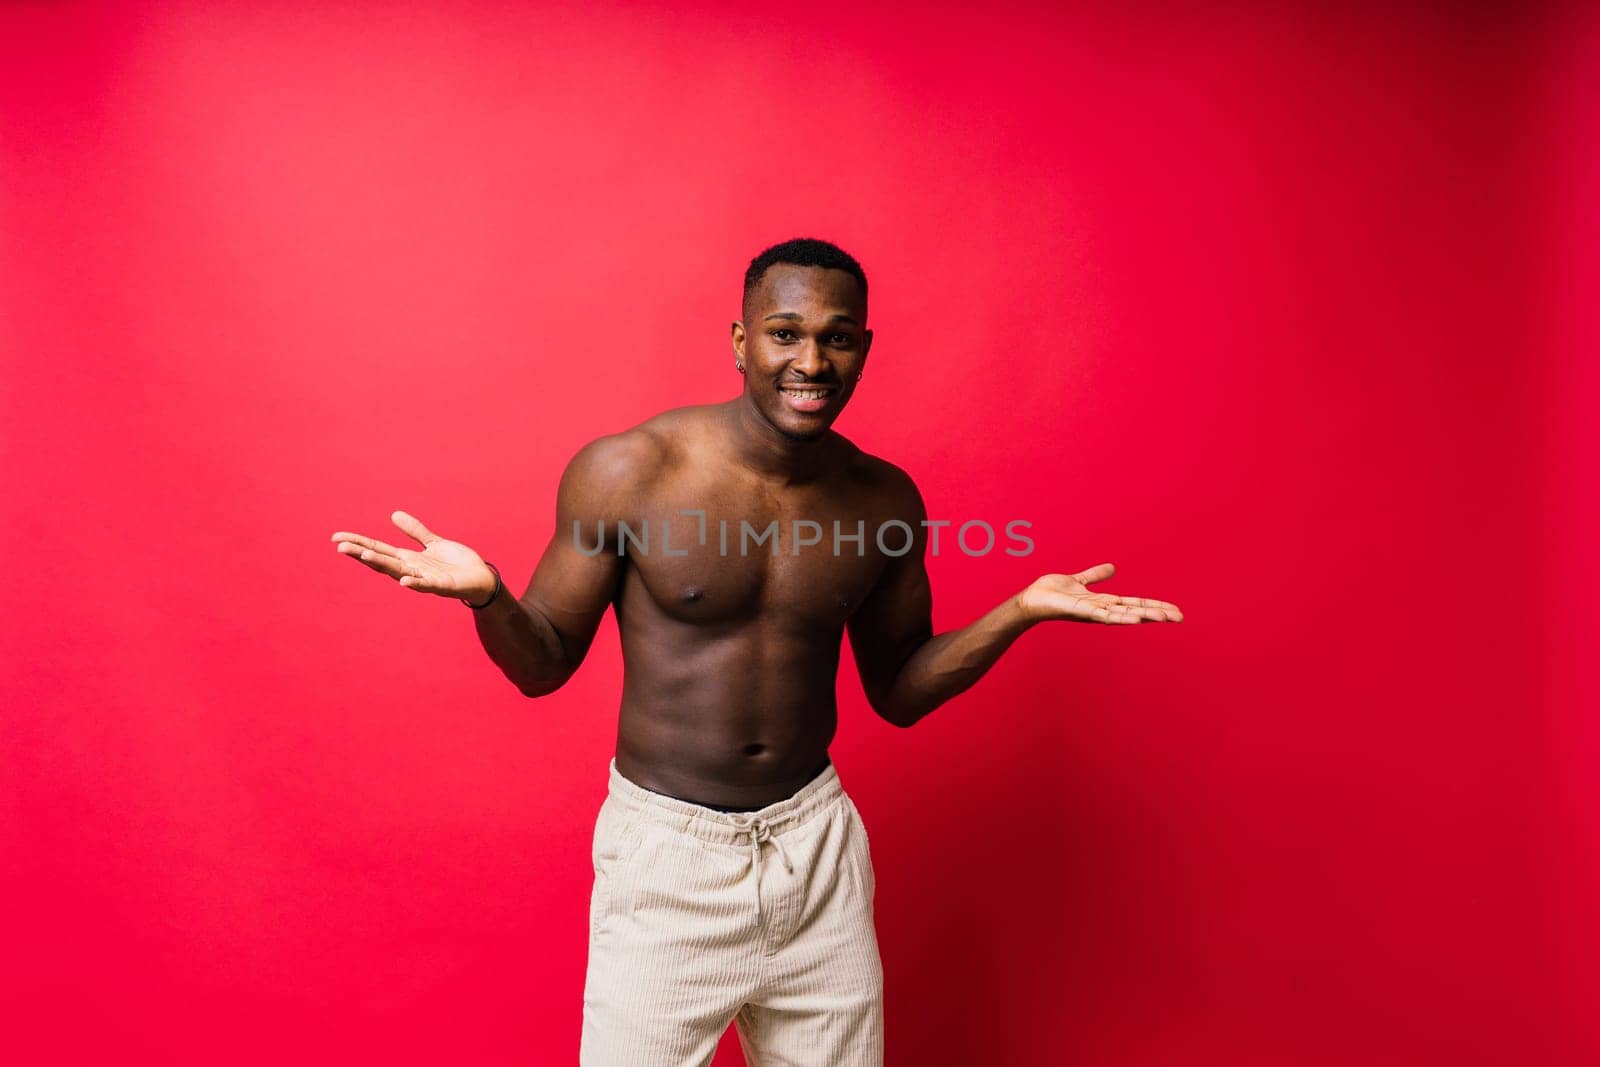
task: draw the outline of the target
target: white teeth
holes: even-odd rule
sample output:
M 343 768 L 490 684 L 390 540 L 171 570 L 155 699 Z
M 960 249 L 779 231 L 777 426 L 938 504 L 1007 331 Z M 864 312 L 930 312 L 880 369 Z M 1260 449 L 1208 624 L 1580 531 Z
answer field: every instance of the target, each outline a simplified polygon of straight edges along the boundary
M 784 388 L 780 390 L 788 395 L 802 399 L 811 400 L 820 399 L 828 395 L 830 391 L 824 390 L 800 390 Z

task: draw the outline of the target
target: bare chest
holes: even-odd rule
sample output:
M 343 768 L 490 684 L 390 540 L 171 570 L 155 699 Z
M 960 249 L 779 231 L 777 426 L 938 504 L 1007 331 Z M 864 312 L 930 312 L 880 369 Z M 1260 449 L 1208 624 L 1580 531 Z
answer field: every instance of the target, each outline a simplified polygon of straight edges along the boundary
M 720 483 L 714 479 L 694 479 L 656 490 L 636 508 L 637 518 L 618 531 L 618 550 L 626 558 L 631 592 L 644 595 L 653 609 L 678 621 L 709 623 L 761 617 L 817 626 L 841 626 L 870 594 L 887 559 L 874 538 L 880 518 L 871 495 L 838 487 L 786 492 Z

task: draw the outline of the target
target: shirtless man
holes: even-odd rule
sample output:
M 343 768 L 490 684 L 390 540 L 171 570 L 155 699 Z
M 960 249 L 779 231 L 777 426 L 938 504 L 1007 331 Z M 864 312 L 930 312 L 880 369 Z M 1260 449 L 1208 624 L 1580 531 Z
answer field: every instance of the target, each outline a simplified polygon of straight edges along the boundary
M 884 720 L 906 728 L 977 681 L 1024 630 L 1047 619 L 1127 625 L 1182 620 L 1174 604 L 1088 590 L 1114 573 L 1111 563 L 1037 579 L 964 628 L 934 636 L 925 555 L 929 530 L 920 493 L 904 470 L 860 450 L 831 428 L 860 382 L 870 349 L 866 278 L 854 259 L 827 242 L 801 238 L 766 250 L 751 263 L 731 340 L 743 392 L 727 402 L 675 409 L 586 445 L 570 460 L 559 483 L 554 533 L 522 597 L 507 596 L 497 570 L 466 545 L 444 539 L 403 511 L 391 518 L 421 549 L 401 548 L 345 531 L 332 535 L 339 550 L 412 590 L 466 601 L 489 658 L 529 698 L 556 691 L 579 668 L 608 606 L 616 611 L 625 668 L 616 749 L 593 840 L 595 875 L 580 1061 L 605 1067 L 706 1064 L 731 1020 L 751 1064 L 881 1064 L 882 974 L 871 910 L 875 881 L 861 820 L 827 754 L 836 726 L 835 683 L 845 629 L 869 704 Z

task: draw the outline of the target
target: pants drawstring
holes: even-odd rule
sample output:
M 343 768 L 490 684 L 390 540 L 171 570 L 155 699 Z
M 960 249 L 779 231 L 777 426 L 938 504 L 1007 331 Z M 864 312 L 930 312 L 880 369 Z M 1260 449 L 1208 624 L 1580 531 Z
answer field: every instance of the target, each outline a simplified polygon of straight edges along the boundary
M 735 815 L 734 819 L 736 831 L 749 834 L 751 845 L 752 867 L 754 874 L 757 920 L 759 926 L 761 919 L 760 878 L 760 865 L 761 845 L 762 841 L 770 841 L 777 850 L 787 871 L 792 874 L 793 867 L 780 838 L 772 836 L 770 825 L 765 820 L 755 817 Z

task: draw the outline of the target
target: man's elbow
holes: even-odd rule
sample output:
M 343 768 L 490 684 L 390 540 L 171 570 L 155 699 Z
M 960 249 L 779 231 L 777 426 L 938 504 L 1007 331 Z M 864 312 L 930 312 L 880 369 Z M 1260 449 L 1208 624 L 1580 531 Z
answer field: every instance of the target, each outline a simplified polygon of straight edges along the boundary
M 886 699 L 869 701 L 876 714 L 885 721 L 894 726 L 903 729 L 908 729 L 922 719 L 927 712 Z
M 585 657 L 587 644 L 575 650 L 552 624 L 551 629 L 557 643 L 555 651 L 546 653 L 538 662 L 521 662 L 514 672 L 508 672 L 516 683 L 519 690 L 525 697 L 534 698 L 550 694 L 561 688 L 576 672 Z
M 530 679 L 518 683 L 518 688 L 522 695 L 530 699 L 548 695 L 560 689 L 576 672 L 572 670 L 565 670 L 549 678 Z

